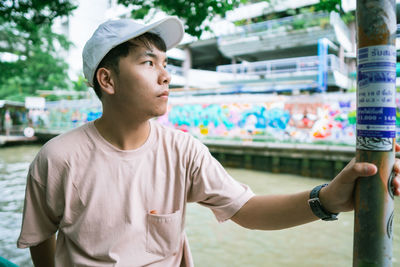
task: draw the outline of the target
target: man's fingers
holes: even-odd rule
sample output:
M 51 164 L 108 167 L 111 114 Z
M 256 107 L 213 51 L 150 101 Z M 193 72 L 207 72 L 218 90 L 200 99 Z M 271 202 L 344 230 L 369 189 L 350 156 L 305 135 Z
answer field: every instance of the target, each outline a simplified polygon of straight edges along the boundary
M 400 152 L 400 145 L 396 143 L 395 146 L 395 150 L 396 152 Z
M 362 162 L 356 163 L 354 158 L 352 161 L 346 167 L 347 173 L 355 179 L 359 177 L 366 177 L 371 176 L 377 173 L 378 169 L 377 168 L 374 164 Z M 395 172 L 395 176 L 392 182 L 393 188 L 393 192 L 396 196 L 400 196 L 400 159 L 396 158 L 395 161 L 393 168 L 394 172 Z M 396 152 L 400 147 L 400 146 L 396 144 Z
M 368 163 L 355 163 L 351 169 L 352 172 L 355 177 L 370 176 L 376 174 L 377 170 L 377 168 L 374 164 Z M 399 167 L 400 169 L 400 166 Z
M 400 176 L 398 173 L 393 180 L 392 183 L 392 184 L 394 188 L 394 193 L 396 196 L 400 196 Z
M 400 173 L 400 159 L 396 158 L 395 161 L 393 169 L 396 173 Z
M 393 169 L 396 174 L 395 178 L 394 178 L 392 183 L 394 190 L 394 192 L 393 192 L 396 196 L 400 196 L 400 159 L 396 158 L 395 161 Z M 397 150 L 399 145 L 396 144 L 396 152 Z

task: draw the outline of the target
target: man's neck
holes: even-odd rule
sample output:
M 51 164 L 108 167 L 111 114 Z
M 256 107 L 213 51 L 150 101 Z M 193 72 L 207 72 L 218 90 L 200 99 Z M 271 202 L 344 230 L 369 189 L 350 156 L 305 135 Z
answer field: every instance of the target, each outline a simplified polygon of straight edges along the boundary
M 95 127 L 105 140 L 115 147 L 122 150 L 131 150 L 136 149 L 140 147 L 145 143 L 149 136 L 150 132 L 150 124 L 149 120 L 138 121 L 115 119 L 117 118 L 109 118 L 103 114 L 103 116 L 94 122 Z

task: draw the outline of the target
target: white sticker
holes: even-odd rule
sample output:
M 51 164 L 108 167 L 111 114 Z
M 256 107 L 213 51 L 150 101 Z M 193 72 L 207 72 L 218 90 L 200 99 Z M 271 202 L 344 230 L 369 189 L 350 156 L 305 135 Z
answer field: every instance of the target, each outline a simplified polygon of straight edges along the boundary
M 392 45 L 379 45 L 366 47 L 359 49 L 357 57 L 358 62 L 357 71 L 357 81 L 358 85 L 357 96 L 357 149 L 361 149 L 379 151 L 388 151 L 392 149 L 393 143 L 393 139 L 396 135 L 395 127 L 396 119 L 396 108 L 395 104 L 396 84 L 396 48 Z

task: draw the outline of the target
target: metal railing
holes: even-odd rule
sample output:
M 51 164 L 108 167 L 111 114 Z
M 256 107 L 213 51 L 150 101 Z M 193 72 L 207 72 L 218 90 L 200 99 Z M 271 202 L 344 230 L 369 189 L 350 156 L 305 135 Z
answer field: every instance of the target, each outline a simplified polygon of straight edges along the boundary
M 236 38 L 245 35 L 258 32 L 268 32 L 272 33 L 277 32 L 281 32 L 289 30 L 295 30 L 301 28 L 306 28 L 314 26 L 322 26 L 325 24 L 330 22 L 330 17 L 328 13 L 322 12 L 317 12 L 315 13 L 311 13 L 303 14 L 271 20 L 240 26 L 235 27 L 234 31 L 229 33 L 225 35 L 220 35 L 219 38 Z M 327 22 L 323 22 L 324 19 Z
M 289 73 L 296 74 L 301 74 L 305 72 L 312 71 L 318 71 L 319 63 L 318 56 L 309 56 L 307 57 L 301 57 L 272 60 L 252 62 L 245 62 L 238 64 L 223 65 L 217 66 L 217 72 L 224 73 L 240 74 L 251 75 L 262 75 L 266 77 L 277 74 Z M 327 56 L 327 63 L 328 71 L 338 71 L 342 73 L 347 75 L 348 69 L 345 64 L 340 64 L 340 59 L 336 56 L 331 54 Z

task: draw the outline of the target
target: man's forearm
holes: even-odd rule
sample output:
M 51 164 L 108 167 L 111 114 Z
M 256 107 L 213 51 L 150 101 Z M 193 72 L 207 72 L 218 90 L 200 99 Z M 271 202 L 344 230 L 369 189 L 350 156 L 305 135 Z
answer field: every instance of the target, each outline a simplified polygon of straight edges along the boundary
M 52 235 L 50 238 L 39 244 L 30 248 L 31 257 L 35 267 L 54 267 L 55 263 L 55 248 L 56 246 L 55 235 Z
M 318 219 L 312 212 L 308 204 L 309 194 L 311 192 L 302 192 L 291 195 L 280 195 L 256 196 L 249 200 L 231 219 L 235 222 L 242 226 L 250 229 L 267 230 L 275 230 L 287 228 L 310 222 Z

